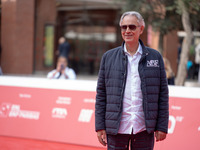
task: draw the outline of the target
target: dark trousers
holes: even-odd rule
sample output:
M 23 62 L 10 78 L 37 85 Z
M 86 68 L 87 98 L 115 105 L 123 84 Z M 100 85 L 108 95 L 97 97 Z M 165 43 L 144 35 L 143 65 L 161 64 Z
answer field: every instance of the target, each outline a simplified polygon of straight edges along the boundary
M 108 133 L 107 138 L 107 150 L 129 150 L 129 144 L 130 142 L 130 146 L 131 150 L 153 150 L 154 144 L 154 133 L 148 134 L 147 131 L 144 131 L 136 134 L 134 134 L 128 135 L 130 134 L 125 134 L 109 135 Z

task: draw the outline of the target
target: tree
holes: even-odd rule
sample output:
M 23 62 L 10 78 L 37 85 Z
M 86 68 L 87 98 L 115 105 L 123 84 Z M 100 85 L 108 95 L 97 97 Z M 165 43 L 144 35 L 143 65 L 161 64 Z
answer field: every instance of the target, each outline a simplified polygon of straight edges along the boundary
M 190 13 L 189 15 L 190 10 L 198 10 L 199 8 L 200 7 L 196 8 L 196 6 L 200 5 L 200 2 L 198 2 L 194 0 L 193 1 L 189 0 L 177 0 L 177 5 L 178 13 L 181 14 L 183 27 L 185 32 L 186 32 L 186 36 L 184 37 L 182 49 L 178 71 L 176 81 L 176 85 L 184 85 L 185 80 L 187 76 L 187 71 L 186 67 L 188 60 L 189 51 L 191 46 L 193 36 L 191 23 L 190 18 Z
M 198 22 L 200 22 L 200 1 L 198 0 L 139 0 L 141 1 L 135 0 L 126 0 L 127 4 L 124 8 L 124 11 L 133 10 L 140 12 L 143 16 L 147 24 L 151 24 L 154 30 L 156 30 L 160 32 L 159 48 L 161 51 L 163 48 L 163 36 L 167 33 L 175 29 L 182 30 L 183 28 L 187 36 L 184 38 L 183 43 L 180 61 L 176 80 L 176 84 L 179 85 L 183 85 L 185 81 L 187 74 L 186 66 L 188 59 L 188 55 L 191 44 L 192 38 L 192 28 L 200 31 L 200 27 Z

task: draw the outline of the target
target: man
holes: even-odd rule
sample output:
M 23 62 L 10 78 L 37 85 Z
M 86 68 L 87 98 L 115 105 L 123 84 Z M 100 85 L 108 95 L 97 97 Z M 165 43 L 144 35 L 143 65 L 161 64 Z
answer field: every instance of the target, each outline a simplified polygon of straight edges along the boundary
M 125 12 L 122 16 L 120 20 L 121 34 L 124 41 L 121 46 L 108 51 L 103 55 L 101 62 L 98 80 L 95 110 L 95 126 L 99 142 L 105 146 L 107 145 L 107 150 L 128 150 L 130 145 L 131 150 L 153 150 L 154 144 L 154 131 L 155 133 L 156 141 L 163 141 L 166 137 L 168 126 L 168 119 L 169 115 L 168 108 L 168 88 L 163 60 L 159 52 L 150 48 L 144 46 L 142 42 L 139 38 L 143 32 L 145 25 L 143 18 L 138 12 L 130 11 L 132 12 Z
M 58 59 L 57 66 L 55 70 L 52 70 L 52 71 L 48 73 L 47 78 L 52 79 L 76 79 L 76 75 L 73 69 L 72 69 L 66 66 L 68 65 L 66 57 L 62 56 L 61 55 Z
M 64 37 L 60 37 L 58 41 L 59 44 L 58 51 L 59 56 L 63 56 L 67 58 L 68 58 L 69 53 L 70 49 L 70 45 L 69 44 Z

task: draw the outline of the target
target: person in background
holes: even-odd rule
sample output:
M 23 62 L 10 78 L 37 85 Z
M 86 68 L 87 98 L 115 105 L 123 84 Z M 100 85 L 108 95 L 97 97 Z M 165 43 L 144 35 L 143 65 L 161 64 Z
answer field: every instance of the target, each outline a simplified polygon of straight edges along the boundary
M 60 56 L 63 56 L 67 58 L 68 60 L 68 57 L 70 49 L 70 45 L 66 40 L 64 37 L 60 37 L 58 41 L 59 44 L 57 53 L 59 57 Z
M 107 145 L 107 150 L 128 150 L 129 146 L 133 150 L 153 150 L 154 144 L 154 134 L 156 141 L 161 141 L 165 139 L 168 131 L 169 109 L 169 103 L 168 86 L 162 57 L 158 51 L 145 46 L 139 38 L 143 32 L 145 27 L 145 23 L 143 17 L 138 12 L 132 11 L 130 12 L 125 12 L 121 17 L 119 24 L 121 28 L 121 34 L 124 41 L 122 45 L 106 52 L 102 57 L 98 78 L 97 87 L 97 91 L 95 109 L 95 129 L 97 133 L 97 137 L 100 143 L 105 146 Z
M 73 69 L 72 69 L 68 67 L 67 58 L 63 56 L 61 56 L 58 58 L 57 65 L 56 69 L 48 73 L 47 78 L 52 79 L 76 79 L 76 75 Z
M 198 46 L 195 47 L 195 63 L 198 64 L 199 64 L 198 78 L 198 82 L 200 83 L 200 43 L 196 45 Z
M 1 67 L 0 68 L 0 75 L 4 75 L 3 74 Z
M 168 82 L 168 85 L 174 85 L 175 84 L 174 79 L 174 74 L 171 67 L 169 60 L 167 58 L 163 58 L 164 62 L 165 69 Z
M 182 40 L 180 40 L 178 44 L 178 52 L 177 65 L 179 65 L 181 55 L 182 47 Z

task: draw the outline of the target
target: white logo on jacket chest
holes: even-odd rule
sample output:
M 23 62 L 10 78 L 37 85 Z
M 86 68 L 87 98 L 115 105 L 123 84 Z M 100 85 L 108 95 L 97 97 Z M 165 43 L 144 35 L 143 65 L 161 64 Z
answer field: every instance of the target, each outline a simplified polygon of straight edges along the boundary
M 157 60 L 147 60 L 147 67 L 159 67 L 159 61 Z

